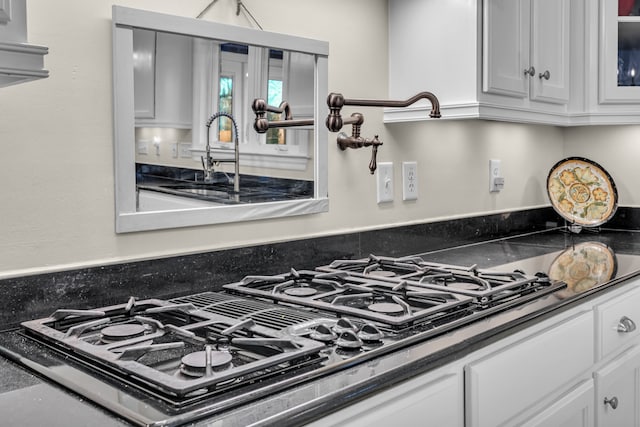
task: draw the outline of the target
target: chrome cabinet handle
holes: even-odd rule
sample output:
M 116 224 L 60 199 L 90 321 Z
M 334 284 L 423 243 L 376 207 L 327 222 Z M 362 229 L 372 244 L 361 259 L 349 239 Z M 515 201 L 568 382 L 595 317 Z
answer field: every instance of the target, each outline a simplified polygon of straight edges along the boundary
M 604 402 L 605 405 L 609 404 L 614 411 L 618 406 L 618 398 L 614 396 L 610 399 L 609 399 L 605 397 Z
M 539 76 L 540 79 L 544 78 L 545 80 L 549 80 L 550 78 L 550 74 L 549 70 L 547 70 L 543 73 L 540 73 Z
M 629 333 L 635 331 L 636 327 L 636 325 L 634 321 L 626 316 L 623 316 L 620 320 L 617 327 L 617 331 L 621 333 Z
M 534 76 L 535 74 L 535 68 L 532 66 L 528 67 L 530 68 L 524 70 L 524 74 L 526 75 L 527 74 L 530 76 Z

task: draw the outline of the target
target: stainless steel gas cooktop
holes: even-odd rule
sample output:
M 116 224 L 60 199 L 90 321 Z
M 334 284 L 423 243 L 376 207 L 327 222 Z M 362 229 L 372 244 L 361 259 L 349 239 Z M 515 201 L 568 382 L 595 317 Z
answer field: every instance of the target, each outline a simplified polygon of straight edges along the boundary
M 472 266 L 459 266 L 430 263 L 419 257 L 392 258 L 373 256 L 359 260 L 340 260 L 313 270 L 294 270 L 271 276 L 248 276 L 238 282 L 223 286 L 223 291 L 202 293 L 169 300 L 132 298 L 118 305 L 87 310 L 60 309 L 45 318 L 24 322 L 19 330 L 0 334 L 1 354 L 28 367 L 138 425 L 180 425 L 224 411 L 286 388 L 309 381 L 406 346 L 533 300 L 565 287 L 564 283 L 550 281 L 544 274 L 528 275 L 521 271 L 482 270 Z

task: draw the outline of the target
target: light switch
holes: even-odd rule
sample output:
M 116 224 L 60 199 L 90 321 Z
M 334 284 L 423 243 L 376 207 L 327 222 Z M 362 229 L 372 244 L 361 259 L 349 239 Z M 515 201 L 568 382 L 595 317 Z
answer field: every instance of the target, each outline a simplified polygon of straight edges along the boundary
M 490 192 L 497 192 L 501 191 L 504 187 L 504 178 L 501 174 L 501 161 L 496 159 L 491 159 L 489 166 L 489 171 L 490 187 L 489 185 Z
M 377 172 L 377 203 L 392 202 L 394 190 L 393 185 L 393 162 L 384 162 L 382 163 L 378 163 Z

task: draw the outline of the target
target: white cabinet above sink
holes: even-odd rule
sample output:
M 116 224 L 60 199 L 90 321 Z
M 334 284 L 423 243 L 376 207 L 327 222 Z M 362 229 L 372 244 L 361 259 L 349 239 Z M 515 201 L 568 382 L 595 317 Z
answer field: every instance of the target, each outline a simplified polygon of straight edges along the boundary
M 26 0 L 0 0 L 0 87 L 22 83 L 36 79 L 48 77 L 49 73 L 44 67 L 44 56 L 49 52 L 47 47 L 30 44 L 27 43 Z

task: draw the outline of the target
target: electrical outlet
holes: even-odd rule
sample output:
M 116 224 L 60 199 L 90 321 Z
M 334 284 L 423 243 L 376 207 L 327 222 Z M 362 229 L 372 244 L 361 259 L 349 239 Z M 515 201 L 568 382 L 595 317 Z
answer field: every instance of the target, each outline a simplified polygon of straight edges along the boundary
M 416 200 L 418 197 L 418 179 L 417 162 L 414 161 L 410 162 L 403 162 L 402 165 L 403 200 Z
M 148 149 L 149 141 L 145 140 L 139 140 L 136 142 L 137 152 L 138 154 L 147 155 L 148 153 Z
M 192 157 L 191 150 L 191 143 L 186 142 L 188 143 L 181 143 L 179 144 L 180 158 L 190 158 Z
M 490 192 L 497 192 L 501 191 L 504 187 L 504 179 L 501 174 L 501 160 L 492 159 L 490 160 L 489 169 L 490 188 Z
M 393 185 L 393 163 L 389 162 L 384 162 L 382 163 L 378 163 L 377 168 L 377 203 L 392 202 L 394 190 Z
M 178 158 L 178 146 L 177 142 L 170 143 L 172 158 Z

